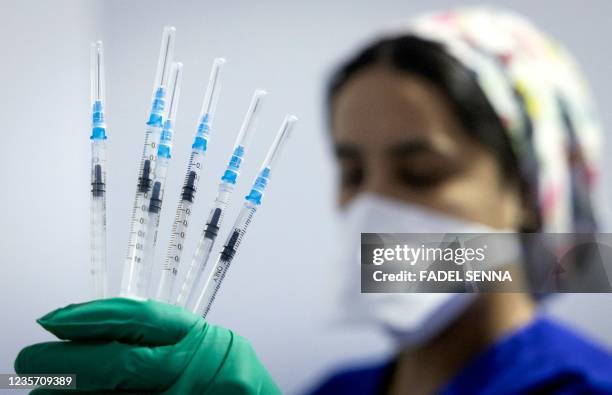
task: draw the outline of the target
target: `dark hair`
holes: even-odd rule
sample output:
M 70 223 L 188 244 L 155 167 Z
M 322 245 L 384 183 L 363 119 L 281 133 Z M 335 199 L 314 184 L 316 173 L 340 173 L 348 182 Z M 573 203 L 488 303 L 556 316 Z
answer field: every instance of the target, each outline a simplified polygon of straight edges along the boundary
M 368 46 L 343 65 L 332 75 L 327 92 L 327 104 L 329 119 L 332 119 L 334 97 L 347 82 L 358 72 L 370 67 L 381 64 L 387 65 L 395 70 L 416 75 L 426 79 L 439 88 L 448 99 L 455 113 L 467 133 L 491 152 L 497 160 L 504 177 L 517 183 L 524 202 L 528 207 L 535 207 L 532 191 L 521 176 L 518 161 L 503 125 L 478 83 L 474 74 L 444 50 L 440 44 L 409 35 L 381 40 Z M 538 225 L 530 225 L 529 227 L 539 227 L 539 216 L 534 210 L 534 220 Z

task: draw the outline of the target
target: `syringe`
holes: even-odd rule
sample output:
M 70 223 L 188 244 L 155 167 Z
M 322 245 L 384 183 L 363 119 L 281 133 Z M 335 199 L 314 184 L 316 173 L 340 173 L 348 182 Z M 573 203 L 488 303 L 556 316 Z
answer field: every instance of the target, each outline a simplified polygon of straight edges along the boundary
M 91 157 L 91 191 L 92 195 L 91 206 L 91 271 L 94 282 L 94 298 L 105 298 L 107 289 L 106 280 L 106 157 L 106 127 L 104 114 L 105 90 L 103 53 L 103 45 L 100 40 L 91 45 L 91 98 L 92 112 Z
M 166 27 L 163 33 L 161 46 L 154 86 L 154 90 L 149 118 L 146 125 L 143 153 L 140 164 L 136 193 L 132 213 L 127 255 L 125 259 L 120 294 L 124 296 L 136 296 L 136 283 L 142 262 L 146 222 L 148 215 L 149 194 L 155 174 L 155 166 L 157 158 L 157 148 L 162 128 L 162 123 L 168 79 L 173 53 L 175 34 L 175 27 Z
M 157 161 L 155 169 L 155 175 L 149 201 L 148 208 L 145 231 L 145 240 L 141 268 L 138 273 L 137 286 L 137 296 L 142 297 L 147 297 L 154 261 L 156 242 L 168 168 L 171 157 L 174 126 L 179 100 L 182 78 L 182 71 L 183 67 L 182 63 L 173 63 L 170 73 L 170 79 L 168 85 L 168 108 L 159 142 L 157 154 Z
M 199 283 L 223 220 L 224 214 L 233 192 L 239 175 L 239 171 L 245 154 L 245 149 L 250 136 L 255 128 L 256 119 L 261 107 L 261 103 L 266 91 L 256 89 L 238 135 L 235 142 L 231 158 L 221 179 L 216 197 L 211 210 L 183 284 L 176 301 L 177 305 L 185 307 L 194 297 L 194 286 Z
M 259 173 L 254 182 L 252 188 L 249 193 L 245 198 L 244 204 L 239 214 L 217 261 L 211 271 L 205 285 L 202 290 L 198 298 L 193 311 L 206 317 L 213 303 L 228 270 L 245 235 L 249 224 L 251 223 L 258 208 L 261 204 L 263 196 L 269 180 L 271 171 L 289 135 L 297 120 L 295 116 L 291 115 L 287 115 L 284 120 L 270 148 Z
M 220 91 L 220 75 L 225 59 L 216 57 L 213 64 L 200 115 L 198 119 L 197 131 L 194 140 L 185 178 L 172 228 L 171 236 L 163 269 L 162 274 L 156 296 L 157 300 L 169 303 L 173 289 L 181 259 L 193 205 L 200 179 L 217 102 Z

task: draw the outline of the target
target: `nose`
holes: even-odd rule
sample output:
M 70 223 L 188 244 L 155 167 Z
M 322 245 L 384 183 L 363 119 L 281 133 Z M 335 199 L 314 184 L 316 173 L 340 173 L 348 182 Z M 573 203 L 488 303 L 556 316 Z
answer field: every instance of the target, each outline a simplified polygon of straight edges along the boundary
M 395 179 L 394 179 L 392 171 L 386 166 L 384 161 L 379 159 L 375 159 L 368 162 L 360 192 L 365 193 L 370 193 L 387 197 L 393 197 L 397 196 L 399 187 Z

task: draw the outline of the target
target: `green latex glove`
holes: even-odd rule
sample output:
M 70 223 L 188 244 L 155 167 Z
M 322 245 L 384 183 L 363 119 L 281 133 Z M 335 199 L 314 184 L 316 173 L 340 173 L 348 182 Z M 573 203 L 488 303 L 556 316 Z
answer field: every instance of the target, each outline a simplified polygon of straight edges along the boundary
M 22 374 L 75 374 L 78 391 L 108 392 L 113 391 L 173 394 L 280 394 L 279 390 L 247 341 L 229 330 L 209 324 L 201 318 L 182 308 L 153 301 L 138 301 L 121 298 L 114 298 L 72 305 L 54 311 L 39 319 L 38 323 L 59 338 L 68 341 L 40 343 L 24 348 L 19 354 L 15 362 L 15 372 Z M 35 393 L 55 393 L 58 391 L 36 390 Z

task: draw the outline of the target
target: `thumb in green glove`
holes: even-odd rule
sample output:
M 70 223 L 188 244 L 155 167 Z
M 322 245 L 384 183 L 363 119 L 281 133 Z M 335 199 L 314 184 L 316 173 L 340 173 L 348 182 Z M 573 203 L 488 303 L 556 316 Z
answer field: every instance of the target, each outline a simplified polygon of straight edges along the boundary
M 37 322 L 60 339 L 69 341 L 40 343 L 24 348 L 19 354 L 15 362 L 15 371 L 20 374 L 75 374 L 77 390 L 98 392 L 121 391 L 172 394 L 240 394 L 249 395 L 280 394 L 279 390 L 247 341 L 230 330 L 209 324 L 201 318 L 179 307 L 148 300 L 144 302 L 121 298 L 114 298 L 72 305 L 54 311 L 40 318 Z

